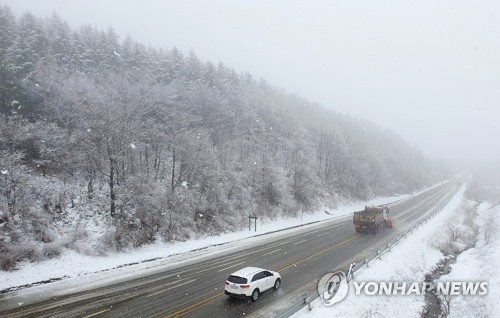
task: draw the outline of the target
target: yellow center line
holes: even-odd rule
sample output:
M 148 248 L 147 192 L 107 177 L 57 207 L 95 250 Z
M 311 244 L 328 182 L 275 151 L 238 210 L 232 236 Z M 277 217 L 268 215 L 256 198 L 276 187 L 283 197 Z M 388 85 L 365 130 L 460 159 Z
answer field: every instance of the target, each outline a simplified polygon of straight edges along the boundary
M 215 301 L 216 300 L 223 297 L 226 293 L 219 293 L 179 310 L 165 316 L 163 317 L 166 318 L 181 317 L 197 309 Z M 282 271 L 298 263 L 300 263 L 337 247 L 346 243 L 354 240 L 361 237 L 361 235 L 356 235 L 356 236 L 333 245 L 322 249 L 315 253 L 305 257 L 287 263 L 275 271 Z
M 219 293 L 203 300 L 192 305 L 177 311 L 171 314 L 164 316 L 164 318 L 180 317 L 185 315 L 199 308 L 214 301 L 219 298 L 221 298 L 226 294 L 222 293 Z

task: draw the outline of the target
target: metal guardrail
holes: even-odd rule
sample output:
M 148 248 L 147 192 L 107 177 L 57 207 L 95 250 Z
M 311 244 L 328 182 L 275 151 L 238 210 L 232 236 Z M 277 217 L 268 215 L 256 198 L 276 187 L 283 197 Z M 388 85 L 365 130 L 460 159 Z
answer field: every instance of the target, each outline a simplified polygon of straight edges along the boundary
M 362 258 L 360 262 L 356 262 L 356 265 L 350 268 L 351 278 L 354 277 L 355 273 L 365 267 L 369 267 L 370 262 L 371 262 L 375 259 L 379 259 L 385 254 L 391 251 L 393 247 L 399 243 L 401 239 L 405 238 L 415 230 L 435 216 L 444 208 L 446 204 L 436 208 L 434 212 L 427 217 L 416 224 L 416 225 L 409 229 L 401 235 L 397 236 L 388 243 L 382 248 L 368 254 Z M 301 301 L 294 304 L 289 307 L 283 312 L 276 316 L 278 318 L 284 318 L 289 317 L 305 307 L 308 307 L 309 310 L 312 310 L 312 302 L 320 296 L 316 289 L 315 291 L 308 295 L 303 297 Z

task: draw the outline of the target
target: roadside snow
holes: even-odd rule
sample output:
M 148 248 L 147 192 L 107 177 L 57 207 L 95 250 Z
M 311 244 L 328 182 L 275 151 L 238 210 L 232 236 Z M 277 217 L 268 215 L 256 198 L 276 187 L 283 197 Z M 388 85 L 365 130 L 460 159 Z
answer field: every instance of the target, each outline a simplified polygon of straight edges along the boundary
M 500 317 L 500 305 L 498 301 L 500 298 L 500 253 L 500 235 L 498 234 L 500 227 L 500 207 L 490 208 L 483 204 L 478 207 L 478 215 L 476 223 L 479 227 L 479 235 L 476 247 L 465 251 L 457 257 L 456 263 L 452 265 L 452 271 L 447 275 L 442 277 L 442 280 L 457 281 L 488 281 L 488 294 L 480 297 L 462 296 L 453 296 L 450 305 L 450 317 Z
M 443 256 L 441 252 L 434 248 L 436 235 L 440 233 L 450 217 L 460 205 L 464 196 L 465 186 L 463 186 L 441 212 L 410 235 L 393 248 L 391 252 L 384 255 L 381 259 L 371 262 L 369 267 L 363 269 L 356 273 L 353 281 L 364 282 L 376 281 L 422 282 L 425 274 L 431 271 Z M 293 317 L 404 317 L 420 317 L 425 301 L 423 296 L 378 296 L 355 295 L 353 285 L 351 284 L 346 298 L 341 302 L 329 307 L 324 306 L 319 298 L 313 302 L 313 310 L 309 311 L 305 308 L 296 313 Z
M 309 224 L 315 222 L 334 219 L 349 215 L 354 211 L 360 210 L 367 204 L 379 205 L 404 199 L 411 195 L 401 195 L 389 197 L 382 197 L 366 202 L 359 202 L 343 205 L 334 210 L 325 208 L 310 214 L 306 214 L 293 218 L 279 219 L 264 223 L 259 219 L 257 225 L 257 233 L 252 225 L 252 231 L 245 230 L 214 236 L 205 237 L 184 242 L 168 243 L 158 242 L 151 245 L 121 253 L 110 253 L 106 256 L 93 256 L 81 254 L 70 250 L 65 250 L 60 257 L 36 263 L 24 263 L 18 270 L 9 272 L 0 271 L 0 290 L 35 284 L 42 281 L 53 279 L 80 277 L 93 273 L 108 271 L 112 269 L 121 268 L 106 275 L 114 275 L 117 271 L 121 274 L 134 273 L 139 269 L 150 268 L 163 265 L 177 260 L 165 259 L 170 256 L 213 246 L 246 239 L 255 240 L 254 236 Z M 127 266 L 139 264 L 135 266 Z

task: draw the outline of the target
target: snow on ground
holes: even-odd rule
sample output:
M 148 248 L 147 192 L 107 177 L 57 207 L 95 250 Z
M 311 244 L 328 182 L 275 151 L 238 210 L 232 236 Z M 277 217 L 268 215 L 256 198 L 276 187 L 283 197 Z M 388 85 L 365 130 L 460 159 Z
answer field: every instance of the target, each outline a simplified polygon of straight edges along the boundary
M 479 226 L 479 235 L 477 243 L 475 247 L 465 251 L 457 257 L 456 263 L 452 265 L 452 271 L 447 275 L 442 277 L 442 280 L 457 281 L 488 281 L 488 294 L 480 297 L 462 296 L 456 296 L 452 297 L 450 305 L 450 313 L 449 317 L 500 317 L 500 305 L 498 301 L 500 297 L 500 237 L 499 233 L 500 225 L 500 207 L 489 208 L 487 205 L 483 204 L 478 207 L 478 215 L 476 224 Z
M 425 274 L 431 271 L 443 256 L 441 252 L 435 248 L 435 237 L 441 232 L 451 216 L 463 201 L 465 186 L 463 186 L 441 212 L 410 235 L 393 248 L 391 252 L 384 255 L 381 259 L 371 262 L 368 268 L 364 268 L 355 274 L 354 281 L 361 282 L 379 282 L 383 281 L 412 282 L 422 282 Z M 355 295 L 353 285 L 351 284 L 346 298 L 339 303 L 329 307 L 323 305 L 320 299 L 314 300 L 312 312 L 305 308 L 296 313 L 293 317 L 411 317 L 420 317 L 425 301 L 423 296 L 378 296 Z
M 120 253 L 110 253 L 106 256 L 96 256 L 84 255 L 71 250 L 65 250 L 60 257 L 35 263 L 26 263 L 21 265 L 18 270 L 8 272 L 0 271 L 0 290 L 31 284 L 55 278 L 68 278 L 88 276 L 92 273 L 101 272 L 105 275 L 113 275 L 118 272 L 122 275 L 126 275 L 128 271 L 132 275 L 137 271 L 164 265 L 177 260 L 169 256 L 218 245 L 225 244 L 222 248 L 228 248 L 226 243 L 237 241 L 238 245 L 244 244 L 245 239 L 255 240 L 253 236 L 308 224 L 315 222 L 337 218 L 348 215 L 354 211 L 363 209 L 364 205 L 369 204 L 377 205 L 402 200 L 410 195 L 400 195 L 390 197 L 382 197 L 366 202 L 359 202 L 342 205 L 335 209 L 321 209 L 313 213 L 309 213 L 293 218 L 280 219 L 264 223 L 259 219 L 257 225 L 257 232 L 251 231 L 245 230 L 213 236 L 205 237 L 184 242 L 168 243 L 159 242 L 141 248 Z M 107 270 L 121 268 L 113 273 L 104 273 Z M 125 266 L 139 263 L 143 263 L 135 266 Z M 201 254 L 205 254 L 209 251 L 205 251 Z M 91 278 L 86 277 L 87 281 Z

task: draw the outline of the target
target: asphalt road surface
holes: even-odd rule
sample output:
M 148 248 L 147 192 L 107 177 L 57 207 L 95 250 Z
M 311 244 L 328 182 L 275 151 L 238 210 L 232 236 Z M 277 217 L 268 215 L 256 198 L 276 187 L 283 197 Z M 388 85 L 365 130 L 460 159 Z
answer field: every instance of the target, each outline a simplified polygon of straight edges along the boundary
M 264 237 L 256 243 L 201 257 L 160 272 L 81 292 L 64 294 L 36 303 L 27 301 L 25 305 L 18 305 L 14 310 L 12 304 L 0 298 L 0 316 L 5 317 L 194 317 L 270 317 L 275 316 L 316 289 L 317 281 L 326 273 L 346 268 L 350 262 L 358 261 L 370 252 L 383 246 L 450 200 L 460 187 L 454 180 L 408 199 L 390 204 L 390 215 L 395 218 L 395 227 L 391 229 L 384 229 L 377 234 L 357 234 L 354 229 L 351 215 L 293 231 L 284 231 L 282 235 L 273 235 L 268 239 Z M 224 294 L 224 282 L 230 273 L 247 266 L 256 266 L 280 272 L 282 279 L 282 288 L 277 291 L 271 290 L 263 293 L 255 303 L 245 300 L 231 299 Z

